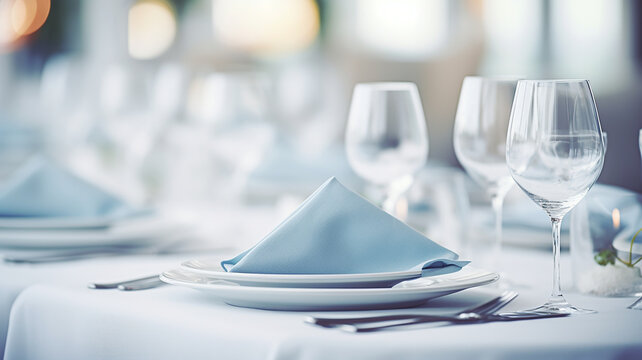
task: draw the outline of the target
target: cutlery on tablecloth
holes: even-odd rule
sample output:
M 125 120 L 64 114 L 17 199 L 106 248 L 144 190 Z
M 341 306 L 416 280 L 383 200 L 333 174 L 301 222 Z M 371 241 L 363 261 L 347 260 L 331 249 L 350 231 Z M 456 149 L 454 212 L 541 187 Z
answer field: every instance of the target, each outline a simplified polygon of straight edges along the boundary
M 492 314 L 503 307 L 518 295 L 513 292 L 505 292 L 501 296 L 474 308 L 468 309 L 449 316 L 433 315 L 411 314 L 390 315 L 370 317 L 350 318 L 318 318 L 312 317 L 306 318 L 306 322 L 328 328 L 336 328 L 348 332 L 371 332 L 391 328 L 425 323 L 440 322 L 446 322 L 452 324 L 469 324 L 504 321 L 513 321 L 559 317 L 567 316 L 570 314 L 534 313 L 516 312 L 497 314 Z
M 143 280 L 135 282 L 130 282 L 123 284 L 118 285 L 118 290 L 125 291 L 133 291 L 150 289 L 168 285 L 168 284 L 162 281 L 158 275 L 148 280 Z
M 138 278 L 117 282 L 107 283 L 91 283 L 87 285 L 91 289 L 117 289 L 126 291 L 139 290 L 147 289 L 164 285 L 165 283 L 161 281 L 158 274 L 154 275 Z
M 451 325 L 464 324 L 476 324 L 492 322 L 502 322 L 550 318 L 565 317 L 571 314 L 550 313 L 514 312 L 509 313 L 483 315 L 477 314 L 469 314 L 462 317 L 442 316 L 426 316 L 405 322 L 371 326 L 347 325 L 343 325 L 338 328 L 342 330 L 350 333 L 360 332 L 371 332 L 391 328 L 425 323 L 442 322 L 447 322 Z
M 425 318 L 433 318 L 438 316 L 417 314 L 395 314 L 391 315 L 387 315 L 366 317 L 336 318 L 309 317 L 305 318 L 305 322 L 316 325 L 329 328 L 338 327 L 346 325 L 349 326 L 359 324 L 368 324 L 395 321 L 414 321 Z M 505 306 L 518 296 L 518 293 L 513 291 L 506 291 L 498 296 L 482 304 L 459 312 L 449 316 L 439 316 L 440 318 L 448 317 L 451 318 L 466 318 L 474 316 L 487 315 L 499 310 Z

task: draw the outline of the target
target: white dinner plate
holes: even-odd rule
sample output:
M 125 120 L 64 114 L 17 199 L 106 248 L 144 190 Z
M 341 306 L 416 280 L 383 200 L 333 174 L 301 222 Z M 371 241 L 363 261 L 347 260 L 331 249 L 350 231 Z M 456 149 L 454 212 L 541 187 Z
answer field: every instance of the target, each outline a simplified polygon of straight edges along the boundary
M 158 216 L 149 216 L 147 217 L 140 217 L 124 220 L 106 228 L 92 229 L 31 229 L 27 230 L 15 229 L 0 229 L 0 247 L 9 248 L 61 248 L 120 245 L 139 245 L 176 235 L 185 230 L 183 226 L 172 223 Z
M 305 288 L 244 286 L 230 281 L 212 278 L 183 270 L 173 270 L 165 272 L 160 276 L 161 280 L 167 283 L 201 290 L 231 305 L 244 307 L 273 310 L 317 311 L 326 310 L 357 310 L 410 307 L 422 304 L 428 300 L 463 290 L 469 288 L 488 284 L 498 280 L 499 274 L 467 267 L 456 273 L 412 280 L 409 286 L 397 286 L 389 288 Z
M 276 274 L 254 273 L 226 272 L 221 267 L 220 259 L 201 259 L 188 261 L 181 264 L 183 270 L 196 274 L 206 276 L 211 279 L 231 281 L 244 286 L 281 287 L 310 288 L 357 288 L 390 287 L 401 281 L 421 277 L 421 270 L 373 273 L 351 274 Z

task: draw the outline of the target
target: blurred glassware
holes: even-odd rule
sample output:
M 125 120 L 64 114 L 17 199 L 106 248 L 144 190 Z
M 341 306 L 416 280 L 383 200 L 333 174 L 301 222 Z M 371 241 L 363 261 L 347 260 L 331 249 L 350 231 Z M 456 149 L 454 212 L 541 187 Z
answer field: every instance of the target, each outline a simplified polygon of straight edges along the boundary
M 87 82 L 85 78 L 87 73 L 83 58 L 72 55 L 59 55 L 51 58 L 44 65 L 40 81 L 39 95 L 42 108 L 43 124 L 53 141 L 60 146 L 70 147 L 86 139 L 93 123 L 89 114 L 90 94 L 87 90 Z
M 372 183 L 385 193 L 385 200 L 381 201 L 382 208 L 391 214 L 395 215 L 395 206 L 398 199 L 412 184 L 414 174 L 425 164 L 428 152 L 428 137 L 423 110 L 417 87 L 414 83 L 383 82 L 357 84 L 354 89 L 345 139 L 348 161 L 357 174 Z
M 265 121 L 271 115 L 271 107 L 272 81 L 266 73 L 258 71 L 247 70 L 246 71 L 212 72 L 197 74 L 190 81 L 187 95 L 186 112 L 189 119 L 201 123 L 214 130 L 238 127 L 245 124 Z
M 463 172 L 459 169 L 437 166 L 427 166 L 416 173 L 416 180 L 405 195 L 401 198 L 397 205 L 397 213 L 407 213 L 406 223 L 432 240 L 460 254 L 466 260 L 470 254 L 467 253 L 468 240 L 467 238 L 468 220 L 470 216 L 470 206 Z
M 234 71 L 230 72 L 209 72 L 192 74 L 186 84 L 184 107 L 179 117 L 162 131 L 157 148 L 148 157 L 147 172 L 153 182 L 163 182 L 156 185 L 160 196 L 166 201 L 181 202 L 206 202 L 215 199 L 226 202 L 239 200 L 246 185 L 248 176 L 260 163 L 266 151 L 274 142 L 275 134 L 273 126 L 270 96 L 272 83 L 265 73 L 254 71 Z M 185 177 L 185 173 L 200 174 L 195 177 Z M 172 169 L 168 168 L 167 164 L 172 164 Z
M 551 219 L 553 231 L 553 256 L 554 260 L 552 293 L 548 302 L 532 311 L 538 312 L 565 313 L 589 313 L 594 311 L 576 308 L 568 303 L 562 295 L 560 283 L 560 231 L 562 219 L 586 194 L 600 175 L 603 165 L 605 150 L 601 127 L 592 91 L 587 80 L 520 80 L 517 86 L 508 133 L 506 155 L 511 175 L 522 190 L 548 214 Z
M 46 143 L 43 135 L 39 128 L 29 124 L 25 124 L 0 113 L 0 183 L 4 181 L 33 155 L 44 150 Z
M 632 296 L 642 293 L 642 277 L 640 273 L 641 263 L 634 263 L 642 254 L 642 239 L 636 239 L 635 243 L 631 243 L 633 237 L 642 225 L 642 195 L 628 190 L 606 185 L 596 185 L 570 214 L 570 234 L 573 283 L 580 292 L 604 296 Z M 631 266 L 623 264 L 627 261 Z
M 181 114 L 185 107 L 185 94 L 187 93 L 189 77 L 190 74 L 188 69 L 179 63 L 173 62 L 168 62 L 160 65 L 155 73 L 152 86 L 150 98 L 150 109 L 157 116 L 165 118 L 169 120 L 176 120 Z
M 244 192 L 247 199 L 266 200 L 295 196 L 304 198 L 311 193 L 321 184 L 330 177 L 335 176 L 343 183 L 351 188 L 359 188 L 363 187 L 363 182 L 351 169 L 346 157 L 345 150 L 342 144 L 335 144 L 318 153 L 309 153 L 302 151 L 294 144 L 283 141 L 276 141 L 265 153 L 259 164 L 251 173 L 248 179 L 247 187 Z
M 163 124 L 164 118 L 156 116 L 151 110 L 150 103 L 153 75 L 152 68 L 131 62 L 119 62 L 108 65 L 98 80 L 97 116 L 100 120 L 92 132 L 87 151 L 83 159 L 77 159 L 77 166 L 94 167 L 93 172 L 102 171 L 106 178 L 104 185 L 113 189 L 117 183 L 120 189 L 127 189 L 127 196 L 138 201 L 147 197 L 146 191 L 140 175 L 145 159 L 152 148 Z
M 501 254 L 502 234 L 502 209 L 505 196 L 514 184 L 506 164 L 506 139 L 511 109 L 518 78 L 489 78 L 470 76 L 464 79 L 458 104 L 454 132 L 454 147 L 456 155 L 466 171 L 486 192 L 490 198 L 495 217 L 495 238 L 490 248 L 487 259 L 480 255 L 480 261 L 487 267 L 492 269 L 496 267 Z M 482 255 L 482 251 L 474 253 Z M 486 245 L 478 248 L 487 248 Z

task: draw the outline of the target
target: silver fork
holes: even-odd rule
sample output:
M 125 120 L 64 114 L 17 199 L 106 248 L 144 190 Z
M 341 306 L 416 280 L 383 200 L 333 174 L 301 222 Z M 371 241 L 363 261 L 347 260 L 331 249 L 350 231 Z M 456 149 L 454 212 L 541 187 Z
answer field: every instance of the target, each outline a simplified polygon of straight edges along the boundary
M 434 321 L 443 321 L 444 316 L 413 314 L 395 314 L 393 315 L 387 315 L 367 317 L 337 318 L 307 317 L 303 320 L 308 323 L 328 328 L 347 326 L 355 326 L 358 324 L 378 323 L 396 321 L 416 321 L 420 319 L 433 318 L 440 318 Z M 448 317 L 449 318 L 468 318 L 477 315 L 483 315 L 490 314 L 497 311 L 505 306 L 518 296 L 518 293 L 514 291 L 506 291 L 498 296 L 480 305 L 459 312 Z

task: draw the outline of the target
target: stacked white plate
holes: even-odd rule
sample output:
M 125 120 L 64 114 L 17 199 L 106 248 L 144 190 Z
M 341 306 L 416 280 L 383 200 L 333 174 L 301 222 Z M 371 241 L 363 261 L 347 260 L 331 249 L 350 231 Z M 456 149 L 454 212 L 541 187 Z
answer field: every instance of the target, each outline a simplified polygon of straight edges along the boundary
M 407 271 L 357 274 L 273 274 L 226 272 L 222 270 L 219 259 L 191 260 L 182 264 L 180 269 L 164 272 L 160 279 L 170 284 L 187 287 L 200 290 L 231 305 L 254 308 L 276 310 L 304 310 L 308 311 L 327 310 L 353 310 L 395 308 L 417 306 L 431 299 L 466 289 L 491 283 L 499 278 L 498 274 L 468 266 L 455 273 L 421 278 L 421 271 Z
M 149 214 L 123 218 L 104 217 L 80 219 L 72 218 L 0 218 L 0 248 L 29 249 L 58 249 L 119 246 L 143 246 L 157 242 L 161 239 L 166 239 L 176 235 L 184 229 L 167 221 L 160 216 L 153 214 Z

